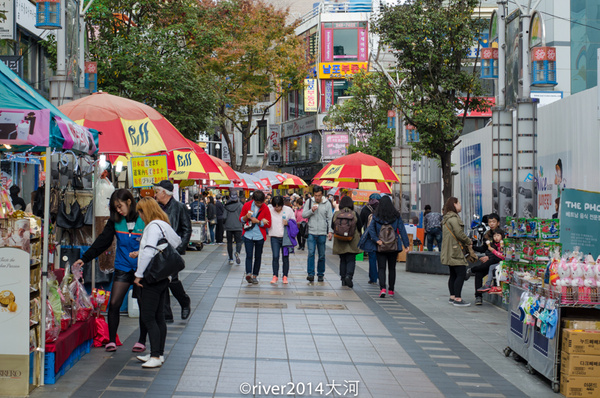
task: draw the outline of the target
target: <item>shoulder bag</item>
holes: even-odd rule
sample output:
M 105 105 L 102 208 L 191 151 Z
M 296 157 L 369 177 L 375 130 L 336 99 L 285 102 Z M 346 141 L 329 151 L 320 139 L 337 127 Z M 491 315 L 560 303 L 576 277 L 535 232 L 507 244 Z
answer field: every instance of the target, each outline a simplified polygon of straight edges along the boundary
M 477 262 L 478 258 L 478 257 L 472 248 L 472 246 L 466 246 L 461 243 L 456 237 L 452 231 L 448 226 L 449 225 L 445 224 L 446 227 L 451 234 L 457 242 L 462 251 L 465 258 L 469 263 L 473 263 Z
M 144 272 L 144 278 L 148 283 L 153 284 L 166 279 L 172 275 L 179 272 L 185 268 L 185 263 L 183 259 L 176 249 L 171 246 L 166 238 L 164 232 L 160 226 L 158 226 L 161 230 L 163 236 L 157 243 L 157 247 L 164 244 L 168 245 L 163 249 L 149 245 L 145 246 L 155 250 L 156 252 Z
M 83 227 L 84 223 L 84 217 L 77 199 L 75 199 L 71 206 L 70 213 L 67 213 L 66 210 L 65 200 L 63 199 L 60 203 L 57 216 L 56 223 L 57 226 L 62 228 L 69 229 L 77 229 Z

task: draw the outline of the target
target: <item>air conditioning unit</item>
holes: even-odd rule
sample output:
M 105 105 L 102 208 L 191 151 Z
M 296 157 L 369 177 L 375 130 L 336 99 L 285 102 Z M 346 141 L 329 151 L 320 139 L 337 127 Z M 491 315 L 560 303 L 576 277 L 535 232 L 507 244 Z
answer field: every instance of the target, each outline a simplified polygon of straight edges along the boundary
M 348 100 L 352 98 L 352 96 L 339 96 L 337 100 L 337 105 L 341 105 Z

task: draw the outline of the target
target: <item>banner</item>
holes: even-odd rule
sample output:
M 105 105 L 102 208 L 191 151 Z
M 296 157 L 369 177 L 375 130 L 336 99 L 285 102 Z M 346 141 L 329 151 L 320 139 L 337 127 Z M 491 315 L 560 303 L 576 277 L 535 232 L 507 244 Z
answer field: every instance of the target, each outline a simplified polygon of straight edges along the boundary
M 93 154 L 97 150 L 92 133 L 87 128 L 70 121 L 64 120 L 57 116 L 53 117 L 56 121 L 64 140 L 63 149 L 70 149 L 79 151 L 84 153 Z
M 223 136 L 221 140 L 221 146 L 222 150 L 221 152 L 222 156 L 221 157 L 223 161 L 227 163 L 231 163 L 231 158 L 229 148 L 226 141 L 225 137 Z
M 269 155 L 268 165 L 281 165 L 281 125 L 269 125 L 269 135 L 268 139 L 269 151 Z
M 49 142 L 50 111 L 46 109 L 38 110 L 0 109 L 0 144 L 19 145 L 48 146 Z
M 476 144 L 460 149 L 460 175 L 461 198 L 462 210 L 461 217 L 464 221 L 465 225 L 469 225 L 475 214 L 481 218 L 483 216 L 482 201 L 481 146 L 481 144 Z
M 338 158 L 347 154 L 349 141 L 349 137 L 347 133 L 336 133 L 334 134 L 324 134 L 323 151 L 322 158 L 326 161 L 333 160 Z
M 318 112 L 317 103 L 317 90 L 316 79 L 304 79 L 305 86 L 304 93 L 304 102 L 305 112 Z
M 132 183 L 134 188 L 138 188 L 151 186 L 155 183 L 168 179 L 167 160 L 166 155 L 157 155 L 159 156 L 131 157 L 131 167 Z
M 578 246 L 580 252 L 586 254 L 590 253 L 595 259 L 600 253 L 600 234 L 598 234 L 600 227 L 600 193 L 594 192 L 571 189 L 566 189 L 562 191 L 560 206 L 560 241 L 563 246 L 563 252 L 572 251 Z
M 319 65 L 319 79 L 345 79 L 352 76 L 356 74 L 361 70 L 367 71 L 368 62 L 325 62 L 320 64 Z

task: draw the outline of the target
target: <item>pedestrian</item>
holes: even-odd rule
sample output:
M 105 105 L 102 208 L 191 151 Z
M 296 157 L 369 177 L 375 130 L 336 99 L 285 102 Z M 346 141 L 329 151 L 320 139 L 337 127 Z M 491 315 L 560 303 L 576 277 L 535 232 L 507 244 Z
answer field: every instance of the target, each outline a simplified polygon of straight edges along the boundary
M 289 220 L 295 220 L 294 213 L 290 207 L 284 205 L 285 202 L 282 196 L 277 195 L 272 198 L 271 203 L 268 207 L 270 211 L 271 221 L 271 225 L 269 229 L 269 234 L 272 251 L 272 262 L 273 276 L 271 284 L 277 284 L 279 273 L 279 258 L 283 252 L 282 261 L 282 278 L 283 284 L 288 284 L 289 262 L 289 249 L 285 251 L 284 244 L 284 237 Z
M 315 274 L 315 248 L 318 252 L 318 257 L 317 270 L 318 282 L 324 282 L 325 262 L 325 255 L 326 239 L 331 240 L 333 235 L 331 221 L 333 213 L 331 204 L 324 194 L 323 187 L 316 185 L 313 188 L 313 197 L 306 201 L 303 210 L 302 216 L 308 220 L 308 237 L 307 280 L 313 283 Z
M 169 180 L 164 180 L 154 185 L 155 198 L 163 210 L 167 215 L 171 226 L 181 238 L 181 243 L 177 248 L 178 253 L 183 256 L 189 243 L 191 236 L 191 221 L 186 206 L 182 203 L 173 198 L 173 185 Z M 178 277 L 178 273 L 171 276 L 169 287 L 171 292 L 181 306 L 181 318 L 184 320 L 189 317 L 191 310 L 191 299 L 186 293 L 182 283 Z M 174 320 L 170 304 L 170 297 L 167 293 L 165 303 L 165 319 L 167 323 L 172 323 Z
M 338 254 L 340 259 L 340 275 L 342 286 L 353 287 L 353 279 L 356 263 L 356 255 L 361 252 L 358 246 L 361 237 L 362 225 L 359 214 L 354 209 L 354 202 L 350 196 L 343 196 L 340 201 L 339 205 L 340 209 L 333 214 L 332 221 L 332 227 L 334 232 L 333 247 L 333 254 Z M 345 231 L 344 235 L 339 234 L 341 231 Z
M 252 195 L 252 201 L 247 201 L 242 208 L 240 220 L 243 224 L 243 237 L 246 253 L 246 279 L 248 283 L 257 284 L 258 282 L 257 278 L 259 274 L 264 243 L 267 236 L 267 230 L 271 223 L 271 214 L 268 207 L 265 204 L 265 194 L 261 191 L 254 191 Z M 252 264 L 254 255 L 254 265 Z
M 164 311 L 166 298 L 168 294 L 169 278 L 150 284 L 144 277 L 144 273 L 153 257 L 158 253 L 157 248 L 161 248 L 157 242 L 164 237 L 173 248 L 177 248 L 182 242 L 181 237 L 171 228 L 167 214 L 162 210 L 156 200 L 149 197 L 141 198 L 137 205 L 137 210 L 146 225 L 140 243 L 139 252 L 134 255 L 137 259 L 138 265 L 135 275 L 134 283 L 139 288 L 140 318 L 146 329 L 150 342 L 150 354 L 136 357 L 143 362 L 142 368 L 156 368 L 161 366 L 164 361 L 164 352 L 167 330 Z
M 206 198 L 206 208 L 207 220 L 210 236 L 210 244 L 215 244 L 215 230 L 217 222 L 217 217 L 216 208 L 213 195 Z
M 442 216 L 439 212 L 432 212 L 430 205 L 426 205 L 424 213 L 424 229 L 426 234 L 427 250 L 431 252 L 433 251 L 434 241 L 435 240 L 439 249 L 441 245 L 443 233 L 441 228 Z
M 217 222 L 215 232 L 215 239 L 217 244 L 223 244 L 224 226 L 225 215 L 224 210 L 224 205 L 222 199 L 222 197 L 219 193 L 216 197 L 216 204 L 215 202 Z
M 442 226 L 447 233 L 443 233 L 442 248 L 440 256 L 441 264 L 449 266 L 450 274 L 448 282 L 449 293 L 450 293 L 449 303 L 455 306 L 470 306 L 470 304 L 461 298 L 462 289 L 465 279 L 468 264 L 463 252 L 462 247 L 472 245 L 472 240 L 464 233 L 464 224 L 458 214 L 462 210 L 462 206 L 456 197 L 450 197 L 446 202 L 443 209 L 443 215 Z
M 298 248 L 300 250 L 305 250 L 306 239 L 305 234 L 306 236 L 306 232 L 307 224 L 308 220 L 302 216 L 303 208 L 303 200 L 300 196 L 296 200 L 295 218 L 299 231 L 297 236 Z
M 14 185 L 12 185 L 9 190 L 10 192 L 10 197 L 13 207 L 15 211 L 22 210 L 24 211 L 26 207 L 26 204 L 24 200 L 20 197 L 19 198 L 19 194 L 21 190 L 18 186 Z
M 224 209 L 225 216 L 224 227 L 226 234 L 229 265 L 233 265 L 234 260 L 233 243 L 234 239 L 236 244 L 235 257 L 235 261 L 238 265 L 241 263 L 240 256 L 242 245 L 242 224 L 240 221 L 241 211 L 243 206 L 239 200 L 238 194 L 234 192 L 230 196 L 229 201 L 225 204 Z
M 378 279 L 378 270 L 376 250 L 375 244 L 365 237 L 360 240 L 365 243 L 359 246 L 367 253 L 369 261 L 369 284 L 376 284 Z M 365 231 L 368 229 L 370 218 L 372 219 L 374 212 L 377 208 L 381 195 L 378 193 L 374 193 L 369 196 L 369 201 L 362 209 L 360 215 L 360 219 Z
M 395 291 L 396 269 L 396 265 L 398 253 L 409 247 L 409 239 L 402 219 L 400 214 L 393 204 L 390 196 L 383 196 L 380 200 L 368 229 L 369 238 L 374 243 L 377 252 L 378 272 L 381 299 L 386 297 L 386 292 L 389 297 L 394 297 Z M 386 287 L 386 269 L 388 276 L 388 283 Z
M 138 260 L 130 257 L 130 253 L 139 251 L 140 241 L 145 225 L 136 210 L 136 203 L 131 192 L 125 189 L 117 189 L 111 196 L 109 202 L 109 218 L 102 232 L 95 240 L 87 251 L 72 266 L 83 266 L 99 256 L 111 247 L 114 239 L 116 238 L 116 246 L 113 277 L 108 312 L 109 343 L 105 346 L 106 351 L 110 352 L 117 351 L 116 340 L 120 317 L 120 308 L 130 287 L 134 282 Z M 141 352 L 145 350 L 146 332 L 140 323 L 140 339 L 133 348 L 133 352 Z

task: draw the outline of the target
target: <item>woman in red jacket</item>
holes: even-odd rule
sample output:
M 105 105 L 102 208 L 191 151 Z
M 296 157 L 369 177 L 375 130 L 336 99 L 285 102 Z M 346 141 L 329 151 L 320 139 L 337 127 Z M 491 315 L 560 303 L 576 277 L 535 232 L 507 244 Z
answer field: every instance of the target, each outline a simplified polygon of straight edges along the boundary
M 269 208 L 264 204 L 265 200 L 265 194 L 261 191 L 255 191 L 252 195 L 252 201 L 244 204 L 241 213 L 240 220 L 243 224 L 243 240 L 246 251 L 246 279 L 249 284 L 258 284 L 257 277 L 260 271 L 263 248 L 267 233 L 267 229 L 271 223 L 271 214 Z M 252 264 L 252 259 L 254 253 L 254 267 Z

